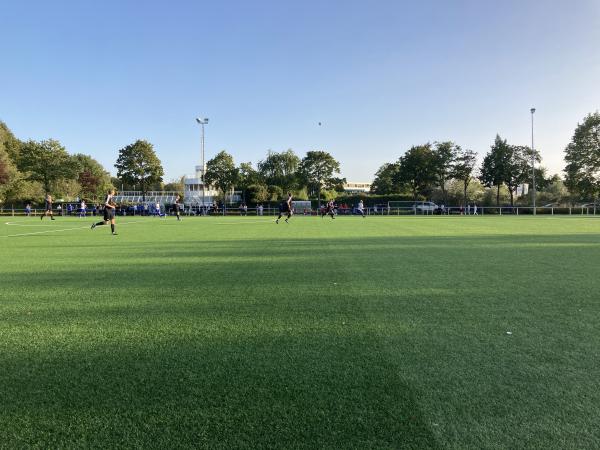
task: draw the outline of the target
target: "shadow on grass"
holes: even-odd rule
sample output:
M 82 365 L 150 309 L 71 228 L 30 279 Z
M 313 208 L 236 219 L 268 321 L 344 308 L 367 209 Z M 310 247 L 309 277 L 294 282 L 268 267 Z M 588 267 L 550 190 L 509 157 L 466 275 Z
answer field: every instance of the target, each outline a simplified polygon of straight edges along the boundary
M 401 379 L 375 341 L 352 342 L 329 335 L 307 337 L 281 337 L 274 341 L 256 337 L 243 340 L 191 339 L 160 342 L 149 340 L 142 345 L 123 345 L 119 348 L 99 347 L 85 352 L 56 350 L 44 355 L 13 354 L 2 358 L 0 440 L 10 447 L 124 447 L 321 448 L 438 448 L 435 439 L 421 415 L 415 394 Z
M 141 447 L 354 448 L 438 448 L 434 430 L 420 411 L 420 393 L 402 377 L 401 357 L 390 358 L 390 349 L 402 336 L 390 341 L 373 332 L 342 333 L 326 327 L 302 333 L 267 333 L 268 327 L 256 325 L 289 318 L 292 325 L 337 315 L 362 319 L 378 307 L 376 320 L 404 313 L 407 302 L 422 303 L 437 315 L 431 327 L 466 316 L 463 310 L 431 309 L 426 302 L 450 300 L 473 309 L 472 296 L 480 294 L 489 303 L 517 305 L 527 298 L 531 310 L 536 300 L 563 305 L 566 291 L 577 286 L 582 297 L 598 289 L 599 234 L 559 236 L 373 237 L 359 239 L 265 239 L 193 242 L 119 243 L 86 259 L 57 258 L 52 269 L 47 268 L 54 255 L 41 255 L 22 268 L 5 261 L 0 294 L 0 331 L 8 336 L 0 347 L 0 384 L 0 441 L 9 447 Z M 198 324 L 231 321 L 232 333 L 189 332 L 196 319 Z M 473 327 L 479 327 L 486 312 L 483 308 L 473 315 Z M 158 327 L 169 339 L 160 339 L 154 329 L 142 327 Z M 64 252 L 82 252 L 78 242 Z M 29 310 L 35 314 L 15 316 Z M 530 283 L 534 274 L 538 285 Z
M 520 281 L 531 283 L 532 274 L 538 279 L 533 282 L 553 284 L 557 282 L 557 271 L 565 279 L 570 275 L 577 279 L 587 277 L 593 284 L 595 267 L 600 263 L 600 233 L 562 236 L 511 235 L 460 237 L 371 237 L 359 239 L 291 239 L 279 240 L 265 239 L 189 242 L 124 243 L 81 257 L 86 250 L 76 243 L 55 255 L 43 254 L 24 263 L 22 259 L 6 260 L 0 287 L 0 295 L 11 297 L 24 290 L 81 290 L 82 297 L 88 292 L 107 290 L 114 294 L 115 290 L 132 291 L 154 288 L 162 291 L 172 289 L 173 294 L 194 290 L 199 294 L 224 290 L 240 294 L 257 290 L 280 290 L 288 292 L 295 286 L 299 294 L 302 290 L 329 289 L 334 282 L 341 287 L 344 283 L 362 282 L 367 290 L 373 286 L 398 288 L 420 286 L 441 289 L 456 286 L 485 285 L 501 280 L 518 286 Z

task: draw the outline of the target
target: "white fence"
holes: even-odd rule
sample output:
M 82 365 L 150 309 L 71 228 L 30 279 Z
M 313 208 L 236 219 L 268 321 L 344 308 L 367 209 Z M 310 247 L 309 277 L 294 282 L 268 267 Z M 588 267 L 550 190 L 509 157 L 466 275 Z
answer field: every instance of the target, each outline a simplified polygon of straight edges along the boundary
M 534 208 L 529 206 L 512 206 L 489 207 L 477 207 L 476 213 L 474 208 L 449 207 L 433 210 L 423 210 L 412 208 L 374 207 L 365 208 L 365 214 L 372 216 L 428 216 L 445 215 L 454 216 L 467 215 L 490 216 L 530 216 L 534 215 L 593 216 L 600 215 L 600 207 L 586 206 L 564 207 L 538 207 Z M 247 216 L 271 216 L 279 214 L 279 208 L 270 206 L 261 209 L 249 208 L 245 211 L 236 207 L 227 207 L 214 210 L 210 208 L 191 207 L 185 204 L 182 208 L 182 214 L 188 216 L 212 216 L 216 215 Z M 27 216 L 26 210 L 21 208 L 0 207 L 0 216 Z M 55 208 L 53 212 L 57 215 L 77 217 L 81 214 L 78 209 L 72 210 L 70 214 L 64 207 L 61 212 Z M 360 215 L 355 208 L 339 209 L 335 212 L 341 216 Z M 316 209 L 309 210 L 305 209 L 300 211 L 294 211 L 297 216 L 315 216 L 320 214 Z M 140 215 L 140 211 L 134 211 L 129 208 L 118 209 L 118 214 L 125 215 Z M 38 216 L 45 213 L 43 208 L 32 208 L 29 215 Z M 101 214 L 101 210 L 97 210 L 94 215 L 89 205 L 85 215 L 90 216 Z M 152 215 L 152 211 L 148 211 L 141 215 Z M 172 214 L 172 210 L 167 210 L 166 214 Z

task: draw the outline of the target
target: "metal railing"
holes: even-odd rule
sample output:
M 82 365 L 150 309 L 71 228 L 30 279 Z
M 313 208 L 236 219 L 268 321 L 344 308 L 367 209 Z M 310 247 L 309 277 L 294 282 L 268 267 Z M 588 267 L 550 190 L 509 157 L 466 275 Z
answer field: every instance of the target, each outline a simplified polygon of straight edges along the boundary
M 493 206 L 477 207 L 477 210 L 453 206 L 442 209 L 389 208 L 371 207 L 365 208 L 365 214 L 371 216 L 434 216 L 438 215 L 459 216 L 534 216 L 534 210 L 533 206 Z M 248 208 L 246 212 L 236 207 L 227 207 L 218 209 L 183 206 L 181 212 L 184 216 L 273 216 L 279 214 L 279 207 L 266 206 L 261 209 L 257 208 Z M 535 207 L 535 215 L 590 216 L 600 215 L 600 207 L 592 206 L 574 206 L 572 207 Z M 23 208 L 0 207 L 0 216 L 38 216 L 46 211 L 42 208 L 33 208 L 28 212 Z M 137 211 L 130 207 L 123 207 L 116 210 L 119 215 L 153 215 L 153 210 Z M 60 210 L 54 207 L 54 215 L 77 217 L 82 214 L 77 208 L 69 212 L 65 209 Z M 361 215 L 355 208 L 337 208 L 336 215 L 342 216 Z M 293 213 L 298 216 L 319 216 L 320 212 L 314 209 L 309 210 L 297 211 Z M 84 216 L 89 217 L 103 214 L 101 209 L 95 210 L 88 208 Z M 169 207 L 165 212 L 169 215 L 175 214 Z

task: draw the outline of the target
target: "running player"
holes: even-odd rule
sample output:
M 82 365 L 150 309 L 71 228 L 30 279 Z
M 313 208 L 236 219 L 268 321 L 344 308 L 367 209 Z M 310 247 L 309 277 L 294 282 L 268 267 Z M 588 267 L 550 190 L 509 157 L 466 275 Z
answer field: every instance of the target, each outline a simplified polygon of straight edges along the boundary
M 51 220 L 55 220 L 53 216 L 52 204 L 53 200 L 51 195 L 49 193 L 46 194 L 45 203 L 45 210 L 44 214 L 41 215 L 40 219 L 43 220 L 43 219 L 46 215 L 50 215 Z
M 362 200 L 360 200 L 357 207 L 357 211 L 361 214 L 363 218 L 365 218 L 364 205 Z
M 115 228 L 115 220 L 116 204 L 114 200 L 115 189 L 109 190 L 105 199 L 104 206 L 104 220 L 96 223 L 92 224 L 91 228 L 93 229 L 97 226 L 106 225 L 110 222 L 112 235 L 117 235 Z
M 335 217 L 335 204 L 333 200 L 330 200 L 327 204 L 325 209 L 322 214 L 322 218 L 326 215 L 331 215 L 331 218 L 334 219 Z
M 286 223 L 290 223 L 287 221 L 291 218 L 292 214 L 292 195 L 293 194 L 289 193 L 288 194 L 287 200 L 282 200 L 279 209 L 280 212 L 278 218 L 276 219 L 276 223 L 278 224 L 283 215 L 285 214 L 288 216 L 285 220 Z
M 181 220 L 180 215 L 180 199 L 181 199 L 180 195 L 177 195 L 175 199 L 174 205 L 173 205 L 176 216 L 178 221 L 180 221 Z

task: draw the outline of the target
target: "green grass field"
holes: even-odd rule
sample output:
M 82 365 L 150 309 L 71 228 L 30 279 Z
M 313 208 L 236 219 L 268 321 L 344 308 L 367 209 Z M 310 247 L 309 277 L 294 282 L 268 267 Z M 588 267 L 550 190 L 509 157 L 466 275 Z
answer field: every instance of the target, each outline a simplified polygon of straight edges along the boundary
M 341 217 L 336 220 L 298 217 L 276 226 L 271 218 L 187 218 L 183 221 L 118 217 L 117 236 L 111 236 L 107 226 L 89 230 L 90 220 L 72 219 L 2 218 L 0 230 L 0 448 L 390 448 L 544 448 L 568 449 L 599 448 L 600 439 L 600 219 L 560 217 Z

